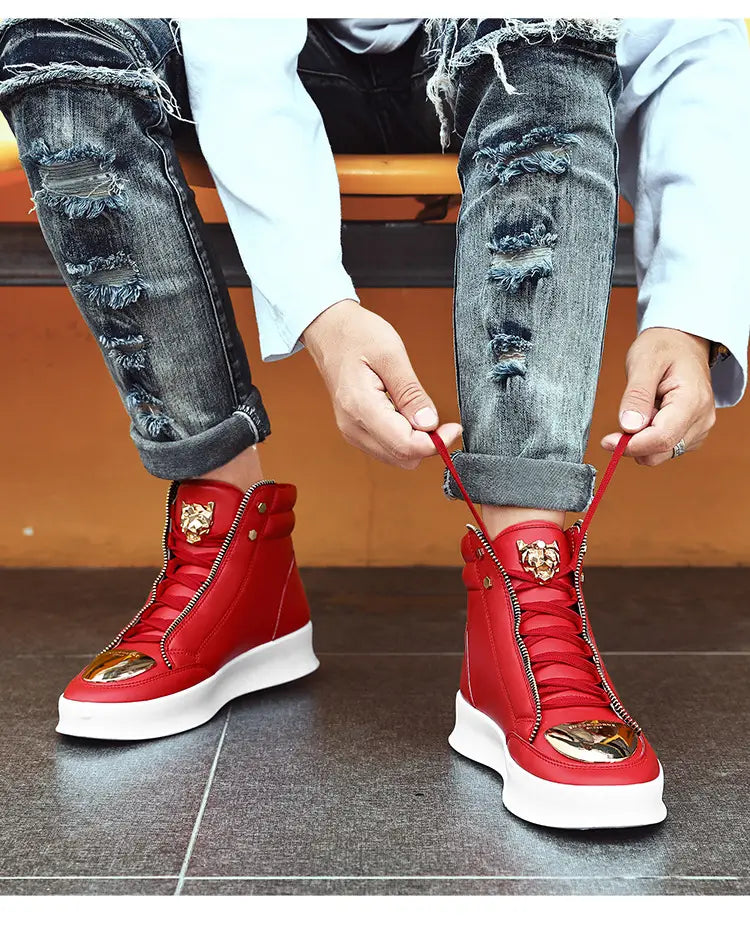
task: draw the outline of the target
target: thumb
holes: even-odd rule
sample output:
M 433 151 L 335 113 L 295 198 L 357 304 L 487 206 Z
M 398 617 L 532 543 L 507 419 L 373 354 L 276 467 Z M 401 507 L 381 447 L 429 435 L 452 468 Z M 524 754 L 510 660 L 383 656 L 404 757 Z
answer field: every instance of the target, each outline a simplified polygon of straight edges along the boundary
M 397 410 L 409 421 L 413 428 L 422 431 L 428 431 L 437 428 L 439 421 L 436 407 L 420 383 L 412 367 L 405 349 L 402 345 L 384 360 L 379 374 Z
M 619 411 L 619 423 L 624 432 L 635 433 L 649 425 L 656 409 L 655 403 L 658 387 L 663 374 L 658 361 L 650 354 L 643 354 L 628 363 L 627 372 L 627 386 L 621 400 Z

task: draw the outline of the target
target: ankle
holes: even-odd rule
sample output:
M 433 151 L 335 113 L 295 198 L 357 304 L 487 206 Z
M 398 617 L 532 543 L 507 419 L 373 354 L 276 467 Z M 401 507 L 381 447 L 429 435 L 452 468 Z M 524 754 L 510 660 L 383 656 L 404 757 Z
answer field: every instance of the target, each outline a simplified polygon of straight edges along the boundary
M 510 506 L 483 506 L 482 511 L 485 524 L 492 539 L 509 527 L 525 522 L 552 523 L 562 529 L 565 523 L 565 512 Z
M 251 446 L 224 465 L 195 478 L 199 480 L 210 480 L 219 481 L 233 485 L 243 492 L 264 478 L 259 455 L 256 446 Z

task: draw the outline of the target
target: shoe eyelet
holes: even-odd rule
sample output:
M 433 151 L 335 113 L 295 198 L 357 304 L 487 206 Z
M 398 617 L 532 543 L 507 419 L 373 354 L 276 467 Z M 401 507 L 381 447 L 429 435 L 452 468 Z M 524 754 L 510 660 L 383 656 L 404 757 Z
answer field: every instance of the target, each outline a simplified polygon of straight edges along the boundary
M 261 502 L 258 506 L 257 508 L 259 513 L 265 513 L 267 509 L 267 505 L 265 502 Z
M 258 534 L 257 530 L 253 529 L 251 529 L 248 534 L 248 536 L 249 540 L 254 541 L 257 539 Z
M 483 585 L 485 589 L 491 589 L 493 585 L 493 582 L 491 577 L 487 576 L 483 579 Z

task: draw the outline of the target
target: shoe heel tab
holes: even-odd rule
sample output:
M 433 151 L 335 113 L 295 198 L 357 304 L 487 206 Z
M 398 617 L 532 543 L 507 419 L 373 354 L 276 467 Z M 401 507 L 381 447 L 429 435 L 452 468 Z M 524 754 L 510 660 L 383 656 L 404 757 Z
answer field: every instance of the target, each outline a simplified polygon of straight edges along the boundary
M 273 487 L 273 496 L 272 501 L 269 505 L 272 513 L 276 514 L 291 511 L 295 505 L 297 500 L 297 489 L 294 484 L 284 483 L 276 483 Z
M 296 501 L 297 491 L 295 485 L 274 483 L 265 485 L 257 490 L 249 506 L 250 516 L 255 511 L 259 512 L 264 518 L 262 537 L 266 539 L 276 539 L 290 536 L 295 526 L 295 516 L 293 508 Z

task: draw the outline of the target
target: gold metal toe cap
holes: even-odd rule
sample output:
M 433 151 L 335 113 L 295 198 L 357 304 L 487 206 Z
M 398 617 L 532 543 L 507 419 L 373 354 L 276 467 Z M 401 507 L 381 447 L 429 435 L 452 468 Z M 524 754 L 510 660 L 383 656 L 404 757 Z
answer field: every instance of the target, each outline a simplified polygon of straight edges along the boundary
M 132 678 L 156 666 L 156 661 L 148 655 L 135 651 L 111 650 L 99 654 L 82 673 L 83 680 L 90 682 L 111 682 L 120 681 Z
M 635 753 L 638 743 L 638 737 L 636 731 L 619 721 L 590 720 L 571 723 L 565 723 L 548 729 L 545 733 L 545 738 L 556 751 L 569 758 L 584 762 L 607 762 L 627 759 Z

